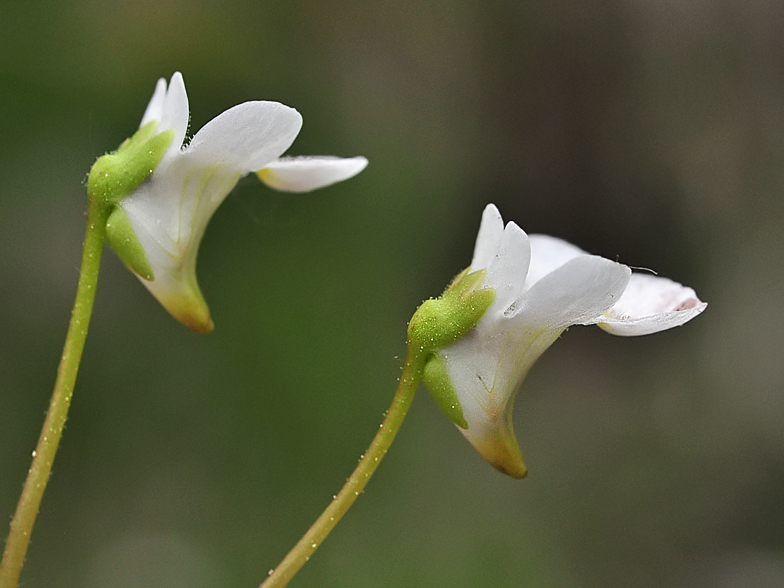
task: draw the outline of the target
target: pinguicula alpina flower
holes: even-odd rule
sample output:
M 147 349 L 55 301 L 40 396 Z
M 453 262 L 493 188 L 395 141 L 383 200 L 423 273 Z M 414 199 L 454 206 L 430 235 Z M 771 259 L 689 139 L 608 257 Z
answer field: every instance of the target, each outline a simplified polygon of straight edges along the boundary
M 562 240 L 542 235 L 529 236 L 512 221 L 505 226 L 495 205 L 488 205 L 484 211 L 471 265 L 464 275 L 478 274 L 474 291 L 493 289 L 496 297 L 472 329 L 452 343 L 442 347 L 432 355 L 425 366 L 423 381 L 442 407 L 446 405 L 453 410 L 448 415 L 485 459 L 501 471 L 520 479 L 527 473 L 513 429 L 512 412 L 516 391 L 536 359 L 571 325 L 598 325 L 610 333 L 628 336 L 649 334 L 684 324 L 707 308 L 691 289 L 664 278 L 632 272 L 629 267 L 585 252 Z
M 274 189 L 292 192 L 306 192 L 350 178 L 364 169 L 367 164 L 366 158 L 308 157 L 280 158 L 297 136 L 303 120 L 296 110 L 276 102 L 253 101 L 234 106 L 209 122 L 184 146 L 189 117 L 188 98 L 180 72 L 173 75 L 169 84 L 160 79 L 139 126 L 157 124 L 156 133 L 173 132 L 173 140 L 149 177 L 115 207 L 107 224 L 107 239 L 114 250 L 149 290 L 173 316 L 196 331 L 205 332 L 212 330 L 213 323 L 196 279 L 196 259 L 199 245 L 211 216 L 243 175 L 254 171 L 262 181 Z

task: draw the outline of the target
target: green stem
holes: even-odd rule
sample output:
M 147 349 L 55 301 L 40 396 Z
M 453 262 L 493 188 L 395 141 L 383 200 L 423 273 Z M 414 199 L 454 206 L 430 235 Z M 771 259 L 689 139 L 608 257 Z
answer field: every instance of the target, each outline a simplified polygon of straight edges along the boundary
M 351 506 L 362 491 L 387 451 L 395 437 L 409 408 L 422 375 L 422 362 L 417 354 L 410 350 L 392 403 L 375 437 L 357 467 L 338 494 L 305 534 L 263 583 L 259 588 L 283 588 L 299 570 L 323 541 Z
M 46 418 L 17 508 L 11 523 L 0 568 L 0 588 L 16 588 L 21 572 L 33 527 L 48 480 L 66 420 L 92 312 L 109 211 L 110 207 L 91 201 L 88 210 L 87 225 L 80 273 L 76 297 L 54 388 Z

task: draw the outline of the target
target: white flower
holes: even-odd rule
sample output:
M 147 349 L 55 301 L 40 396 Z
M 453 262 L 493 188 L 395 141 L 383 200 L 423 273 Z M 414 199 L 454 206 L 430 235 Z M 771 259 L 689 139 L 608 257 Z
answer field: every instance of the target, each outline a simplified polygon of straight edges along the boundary
M 437 352 L 460 404 L 468 427 L 460 430 L 483 456 L 498 469 L 515 477 L 523 477 L 527 472 L 513 431 L 512 412 L 515 393 L 534 362 L 569 326 L 597 324 L 609 332 L 621 335 L 643 335 L 681 325 L 703 311 L 706 306 L 691 289 L 666 279 L 632 272 L 627 266 L 587 253 L 564 241 L 543 235 L 528 236 L 512 221 L 505 226 L 496 206 L 488 205 L 484 211 L 469 272 L 487 270 L 483 280 L 477 288 L 493 288 L 496 292 L 495 300 L 472 330 L 455 342 Z
M 168 87 L 164 79 L 160 79 L 142 119 L 141 126 L 157 120 L 157 133 L 172 130 L 174 137 L 162 160 L 148 179 L 118 204 L 107 225 L 109 243 L 149 290 L 173 316 L 196 331 L 208 332 L 214 327 L 196 279 L 196 258 L 199 245 L 211 216 L 243 175 L 254 171 L 266 183 L 277 190 L 305 192 L 347 179 L 360 172 L 368 163 L 364 157 L 343 159 L 334 157 L 279 158 L 293 142 L 302 125 L 302 118 L 296 110 L 276 102 L 262 101 L 246 102 L 229 109 L 209 122 L 183 147 L 189 119 L 188 98 L 180 72 L 173 74 Z M 124 252 L 135 247 L 135 256 Z M 140 256 L 142 263 L 133 263 Z M 139 256 L 139 244 L 144 254 Z

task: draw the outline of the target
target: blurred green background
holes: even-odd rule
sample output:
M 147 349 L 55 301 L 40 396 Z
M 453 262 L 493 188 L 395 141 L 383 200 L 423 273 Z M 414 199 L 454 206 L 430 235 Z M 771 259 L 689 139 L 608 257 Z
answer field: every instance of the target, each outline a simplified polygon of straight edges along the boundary
M 157 79 L 182 70 L 191 102 L 191 134 L 224 109 L 249 99 L 274 99 L 299 109 L 306 122 L 290 154 L 366 155 L 371 164 L 358 178 L 308 195 L 276 194 L 251 177 L 242 180 L 213 218 L 201 247 L 198 274 L 217 326 L 210 336 L 194 335 L 171 318 L 109 251 L 104 260 L 95 312 L 68 425 L 23 573 L 23 587 L 257 587 L 336 492 L 373 436 L 394 390 L 402 362 L 406 322 L 422 299 L 436 295 L 469 262 L 482 208 L 490 201 L 529 232 L 554 233 L 588 250 L 690 284 L 711 306 L 686 327 L 634 340 L 612 337 L 595 328 L 572 328 L 535 366 L 518 398 L 515 423 L 531 475 L 521 482 L 506 478 L 484 463 L 422 389 L 388 457 L 359 501 L 293 582 L 292 587 L 781 587 L 784 583 L 784 20 L 777 2 L 730 0 L 683 2 L 502 1 L 272 2 L 191 0 L 3 2 L 0 9 L 0 322 L 0 514 L 12 514 L 46 410 L 75 290 L 86 203 L 84 180 L 93 161 L 135 131 Z

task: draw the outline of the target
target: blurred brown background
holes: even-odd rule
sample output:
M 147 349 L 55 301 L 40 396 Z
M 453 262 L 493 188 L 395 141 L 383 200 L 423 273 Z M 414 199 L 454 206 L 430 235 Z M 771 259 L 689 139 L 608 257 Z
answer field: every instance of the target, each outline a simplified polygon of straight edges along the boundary
M 219 112 L 246 99 L 274 99 L 299 109 L 306 122 L 291 154 L 366 155 L 371 165 L 357 179 L 308 195 L 275 194 L 253 178 L 244 179 L 217 212 L 202 243 L 198 275 L 218 328 L 209 336 L 196 336 L 170 318 L 111 252 L 105 257 L 94 317 L 67 429 L 29 552 L 22 586 L 150 588 L 255 587 L 265 577 L 336 492 L 369 442 L 391 397 L 402 361 L 406 322 L 422 299 L 435 295 L 469 262 L 481 211 L 488 201 L 528 231 L 559 235 L 590 251 L 687 283 L 711 304 L 705 314 L 683 328 L 643 338 L 620 339 L 593 328 L 572 328 L 535 366 L 518 398 L 515 423 L 531 475 L 520 483 L 488 467 L 421 390 L 394 447 L 359 502 L 290 586 L 349 587 L 778 587 L 784 585 L 784 205 L 784 12 L 778 2 L 732 0 L 683 2 L 494 1 L 283 2 L 150 0 L 145 2 L 52 1 L 23 4 L 2 0 L 0 10 L 0 284 L 0 515 L 11 516 L 42 423 L 75 291 L 86 202 L 84 179 L 95 158 L 134 133 L 157 79 L 182 70 L 191 102 L 191 134 Z

